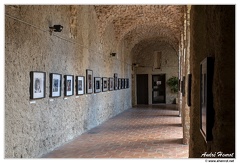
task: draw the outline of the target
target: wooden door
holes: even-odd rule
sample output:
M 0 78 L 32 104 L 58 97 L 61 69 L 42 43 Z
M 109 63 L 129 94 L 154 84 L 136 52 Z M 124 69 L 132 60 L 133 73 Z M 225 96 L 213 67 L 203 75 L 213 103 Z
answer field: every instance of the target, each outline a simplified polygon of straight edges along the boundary
M 148 74 L 137 74 L 137 104 L 148 104 Z

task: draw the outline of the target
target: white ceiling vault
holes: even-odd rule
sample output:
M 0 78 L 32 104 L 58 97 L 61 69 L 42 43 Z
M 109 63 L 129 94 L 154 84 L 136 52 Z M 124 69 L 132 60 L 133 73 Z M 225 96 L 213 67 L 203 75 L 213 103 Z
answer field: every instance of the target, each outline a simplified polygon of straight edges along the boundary
M 124 39 L 128 40 L 133 46 L 141 42 L 141 44 L 147 41 L 150 42 L 154 42 L 158 39 L 168 43 L 177 49 L 180 41 L 181 32 L 183 31 L 184 27 L 184 13 L 185 5 L 96 5 L 95 8 L 97 15 L 99 23 L 99 28 L 100 34 L 104 33 L 108 25 L 112 22 L 116 36 L 117 41 Z

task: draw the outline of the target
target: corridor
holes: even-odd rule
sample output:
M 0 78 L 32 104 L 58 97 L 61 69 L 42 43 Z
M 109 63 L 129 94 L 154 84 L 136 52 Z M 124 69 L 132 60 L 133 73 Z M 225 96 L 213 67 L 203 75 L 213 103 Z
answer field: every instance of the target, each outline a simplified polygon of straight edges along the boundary
M 4 100 L 4 157 L 9 159 L 16 158 L 202 158 L 204 153 L 213 153 L 221 151 L 227 156 L 236 157 L 236 125 L 235 98 L 236 30 L 236 4 L 205 4 L 201 5 L 189 4 L 61 4 L 52 5 L 18 4 L 4 4 L 4 59 Z M 167 105 L 150 105 L 162 103 Z
M 66 144 L 46 155 L 42 158 L 188 158 L 188 145 L 183 145 L 182 142 L 183 132 L 182 134 L 181 120 L 178 115 L 179 113 L 175 105 L 144 105 L 129 109 L 118 115 L 108 120 L 99 126 L 92 129 Z

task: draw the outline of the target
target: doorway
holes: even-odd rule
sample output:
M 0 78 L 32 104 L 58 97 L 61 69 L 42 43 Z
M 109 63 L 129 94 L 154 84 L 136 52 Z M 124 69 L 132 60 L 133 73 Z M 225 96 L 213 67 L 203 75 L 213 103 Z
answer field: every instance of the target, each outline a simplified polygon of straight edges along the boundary
M 160 74 L 158 75 L 152 75 L 152 102 L 153 104 L 160 103 L 166 103 L 166 90 L 165 86 L 166 80 L 166 75 L 164 74 Z
M 137 104 L 148 104 L 148 74 L 137 74 Z

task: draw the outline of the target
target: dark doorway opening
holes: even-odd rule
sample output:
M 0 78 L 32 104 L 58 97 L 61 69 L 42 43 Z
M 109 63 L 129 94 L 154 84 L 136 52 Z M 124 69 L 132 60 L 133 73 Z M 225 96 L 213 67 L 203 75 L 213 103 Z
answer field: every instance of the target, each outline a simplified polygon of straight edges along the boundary
M 160 103 L 166 103 L 166 90 L 165 86 L 166 80 L 166 75 L 164 74 L 160 74 L 158 75 L 152 75 L 152 102 L 153 104 Z
M 137 74 L 137 104 L 148 104 L 148 74 Z

